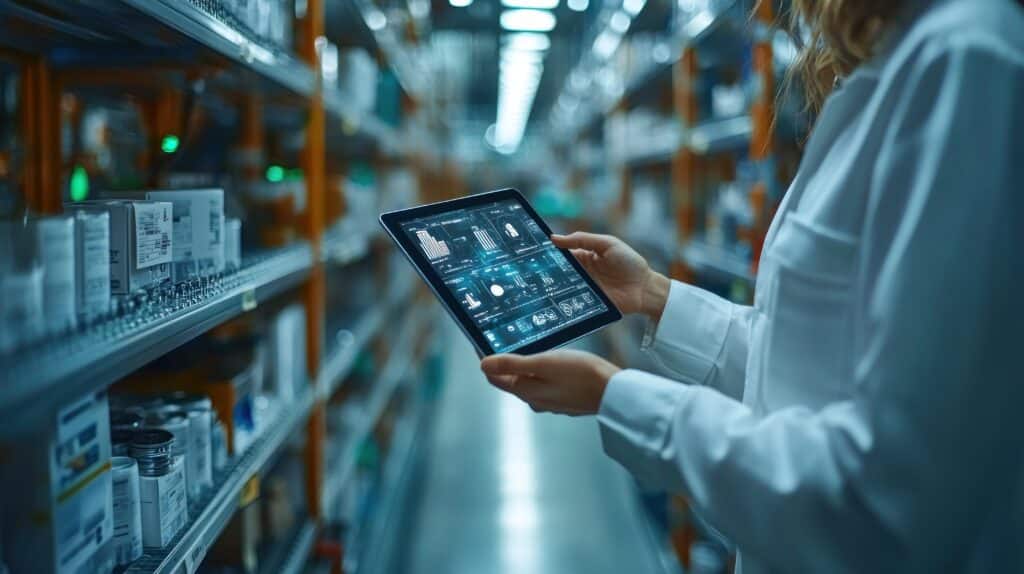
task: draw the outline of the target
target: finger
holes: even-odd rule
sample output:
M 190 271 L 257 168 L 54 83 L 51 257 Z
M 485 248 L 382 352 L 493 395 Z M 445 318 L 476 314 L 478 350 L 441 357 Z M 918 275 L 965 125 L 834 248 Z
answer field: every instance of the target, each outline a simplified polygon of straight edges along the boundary
M 584 265 L 589 265 L 595 260 L 597 256 L 594 252 L 584 249 L 571 249 L 570 251 L 573 256 Z
M 605 251 L 613 246 L 615 241 L 614 237 L 607 235 L 602 235 L 584 232 L 575 232 L 568 235 L 552 235 L 551 240 L 558 247 L 566 249 L 586 249 L 599 254 Z
M 500 354 L 487 357 L 480 362 L 481 369 L 487 376 L 500 375 L 531 375 L 536 372 L 536 357 L 511 354 Z
M 514 392 L 518 377 L 515 375 L 488 375 L 486 378 L 492 385 L 506 392 Z

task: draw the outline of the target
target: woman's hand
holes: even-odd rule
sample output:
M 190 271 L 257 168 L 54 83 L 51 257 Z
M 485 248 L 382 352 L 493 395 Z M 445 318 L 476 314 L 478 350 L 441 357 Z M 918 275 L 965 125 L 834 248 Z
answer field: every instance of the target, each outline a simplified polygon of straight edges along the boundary
M 566 236 L 552 235 L 552 242 L 560 248 L 569 249 L 624 314 L 642 313 L 658 321 L 667 301 L 670 285 L 669 278 L 652 270 L 644 258 L 624 242 L 613 236 L 576 232 Z
M 598 412 L 605 389 L 610 378 L 622 369 L 592 354 L 573 350 L 559 350 L 531 356 L 507 354 L 486 357 L 481 363 L 481 369 L 493 385 L 516 396 L 528 404 L 535 412 L 551 412 L 576 416 L 594 414 Z

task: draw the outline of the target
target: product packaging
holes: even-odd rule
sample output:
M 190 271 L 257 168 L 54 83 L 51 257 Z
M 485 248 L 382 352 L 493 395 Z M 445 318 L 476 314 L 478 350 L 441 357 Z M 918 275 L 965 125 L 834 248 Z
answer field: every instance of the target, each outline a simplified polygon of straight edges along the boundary
M 115 560 L 118 566 L 124 566 L 140 558 L 143 552 L 142 537 L 140 488 L 138 463 L 134 459 L 126 456 L 114 456 L 112 462 L 114 541 Z
M 154 476 L 140 476 L 141 521 L 143 545 L 148 548 L 164 548 L 188 522 L 187 497 L 185 480 L 184 461 L 179 457 L 175 457 L 167 473 Z
M 10 353 L 19 348 L 37 341 L 44 333 L 43 306 L 43 271 L 42 266 L 23 270 L 12 269 L 0 272 L 0 353 Z
M 296 304 L 285 308 L 274 317 L 270 326 L 268 356 L 270 360 L 267 376 L 268 387 L 267 391 L 286 401 L 294 400 L 298 388 L 306 384 L 305 337 L 306 314 L 303 306 Z
M 107 314 L 110 308 L 111 281 L 110 276 L 110 213 L 75 210 L 75 273 L 78 319 L 85 323 Z
M 0 445 L 5 454 L 0 465 L 0 486 L 6 492 L 19 494 L 4 499 L 4 512 L 8 527 L 3 530 L 5 558 L 12 571 L 51 574 L 70 572 L 108 572 L 114 567 L 111 457 L 107 399 L 103 392 L 86 396 L 58 410 L 50 426 L 30 437 Z
M 43 300 L 45 328 L 46 333 L 50 335 L 63 333 L 74 328 L 77 322 L 76 303 L 75 258 L 75 222 L 71 216 L 53 216 L 38 219 L 33 222 L 37 244 L 36 249 L 43 267 Z
M 234 218 L 227 218 L 225 221 L 224 246 L 224 255 L 225 269 L 231 271 L 239 269 L 242 263 L 241 250 L 241 220 Z
M 224 192 L 220 189 L 200 190 L 159 190 L 107 193 L 103 196 L 115 199 L 125 199 L 170 202 L 173 206 L 173 262 L 171 275 L 174 282 L 179 283 L 194 278 L 218 274 L 224 270 Z
M 172 204 L 165 202 L 130 200 L 104 200 L 77 203 L 79 208 L 92 212 L 100 211 L 109 213 L 110 223 L 110 260 L 111 292 L 115 294 L 125 294 L 155 286 L 169 279 L 173 252 L 173 233 Z

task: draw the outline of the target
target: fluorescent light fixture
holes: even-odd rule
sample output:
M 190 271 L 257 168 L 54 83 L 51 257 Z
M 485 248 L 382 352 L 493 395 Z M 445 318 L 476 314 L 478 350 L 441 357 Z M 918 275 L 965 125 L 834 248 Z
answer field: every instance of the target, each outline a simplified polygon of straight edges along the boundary
M 504 37 L 506 49 L 522 51 L 545 51 L 549 49 L 551 43 L 549 38 L 546 34 L 522 32 L 524 33 L 517 33 L 509 34 Z
M 543 59 L 543 52 L 536 52 L 512 50 L 505 50 L 501 53 L 500 60 L 503 63 L 522 63 L 534 65 L 538 65 L 542 63 Z
M 608 24 L 609 29 L 618 34 L 623 34 L 628 30 L 631 23 L 631 17 L 623 11 L 616 11 L 611 17 Z
M 453 7 L 462 8 L 470 6 L 474 0 L 448 0 Z
M 570 10 L 578 12 L 583 12 L 587 10 L 589 6 L 589 0 L 567 0 L 567 6 Z
M 628 14 L 635 17 L 637 15 L 641 12 L 645 5 L 647 0 L 623 0 L 622 9 Z
M 602 60 L 607 60 L 613 55 L 618 48 L 622 39 L 622 35 L 614 32 L 609 29 L 606 29 L 596 37 L 593 47 L 593 50 L 596 57 Z
M 502 0 L 502 5 L 508 8 L 517 8 L 536 9 L 553 10 L 558 6 L 559 0 Z
M 500 24 L 503 29 L 513 31 L 536 32 L 548 32 L 555 28 L 556 22 L 555 16 L 550 12 L 541 10 L 519 9 L 507 10 L 500 15 Z

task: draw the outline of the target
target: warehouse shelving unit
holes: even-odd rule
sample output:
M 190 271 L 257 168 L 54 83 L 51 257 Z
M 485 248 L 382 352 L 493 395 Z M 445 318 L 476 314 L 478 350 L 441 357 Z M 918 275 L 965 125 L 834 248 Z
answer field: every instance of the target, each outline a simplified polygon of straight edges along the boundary
M 0 416 L 5 432 L 30 423 L 39 416 L 47 414 L 56 405 L 63 404 L 87 393 L 103 389 L 154 359 L 167 353 L 214 327 L 258 306 L 259 302 L 269 299 L 301 283 L 312 267 L 312 253 L 309 244 L 301 243 L 264 256 L 251 258 L 241 270 L 179 295 L 175 291 L 165 300 L 158 300 L 114 320 L 103 321 L 86 330 L 33 349 L 29 353 L 6 358 L 11 364 L 0 364 Z
M 314 393 L 308 390 L 292 404 L 282 405 L 280 411 L 268 421 L 262 435 L 243 455 L 236 457 L 216 482 L 213 493 L 189 509 L 191 518 L 190 522 L 170 545 L 160 551 L 146 554 L 127 569 L 126 573 L 139 574 L 148 572 L 159 573 L 194 572 L 237 508 L 241 494 L 247 483 L 263 469 L 292 433 L 299 429 L 314 404 Z
M 305 516 L 289 538 L 276 546 L 262 571 L 292 573 L 303 571 L 316 543 L 324 536 L 324 511 L 346 486 L 355 464 L 355 448 L 347 448 L 326 467 L 325 407 L 386 323 L 416 293 L 413 275 L 396 282 L 381 301 L 364 309 L 339 331 L 324 339 L 327 269 L 360 264 L 383 236 L 377 231 L 356 230 L 345 217 L 330 223 L 326 210 L 328 151 L 340 138 L 358 143 L 379 169 L 408 165 L 422 181 L 447 181 L 430 173 L 430 163 L 416 160 L 433 154 L 410 145 L 398 126 L 351 106 L 348 94 L 323 82 L 316 41 L 325 34 L 323 0 L 306 0 L 305 15 L 294 22 L 297 40 L 294 52 L 257 37 L 209 0 L 105 0 L 85 2 L 1 0 L 0 16 L 29 25 L 7 27 L 8 36 L 0 42 L 0 57 L 23 68 L 21 87 L 26 206 L 37 214 L 62 212 L 62 172 L 67 170 L 61 144 L 61 99 L 66 89 L 85 85 L 118 94 L 159 91 L 164 102 L 180 105 L 182 93 L 198 82 L 231 95 L 217 105 L 239 107 L 238 119 L 245 176 L 252 182 L 260 177 L 266 143 L 265 130 L 283 116 L 300 119 L 305 139 L 299 163 L 305 178 L 306 212 L 299 222 L 302 239 L 280 248 L 245 258 L 241 268 L 210 281 L 126 301 L 127 308 L 117 316 L 0 361 L 0 438 L 29 431 L 41 421 L 50 421 L 61 405 L 86 393 L 101 391 L 143 366 L 203 334 L 278 297 L 292 294 L 301 300 L 306 312 L 307 390 L 270 413 L 254 443 L 214 476 L 214 486 L 189 510 L 190 521 L 166 548 L 145 553 L 126 572 L 195 572 L 247 495 L 294 437 L 302 436 L 307 500 Z M 415 57 L 395 30 L 369 26 L 378 43 L 379 60 L 400 78 L 405 107 L 432 112 L 429 81 L 417 75 Z M 365 413 L 347 444 L 357 445 L 368 437 L 395 391 L 411 380 L 408 374 L 415 356 L 406 352 L 396 353 L 375 377 Z M 427 319 L 422 315 L 410 321 L 397 344 L 412 347 Z M 354 2 L 365 18 L 374 7 L 371 2 Z M 149 127 L 157 134 L 170 133 L 158 125 Z M 413 441 L 405 433 L 402 453 Z M 441 189 L 459 189 L 451 179 Z
M 344 439 L 328 457 L 330 472 L 324 487 L 323 513 L 329 515 L 331 509 L 337 506 L 338 498 L 348 485 L 356 466 L 356 453 L 375 427 L 382 413 L 396 391 L 405 380 L 407 374 L 413 363 L 415 342 L 426 319 L 425 314 L 421 311 L 408 320 L 392 346 L 393 354 L 381 370 L 379 377 L 370 394 L 361 405 L 361 416 L 348 430 Z

